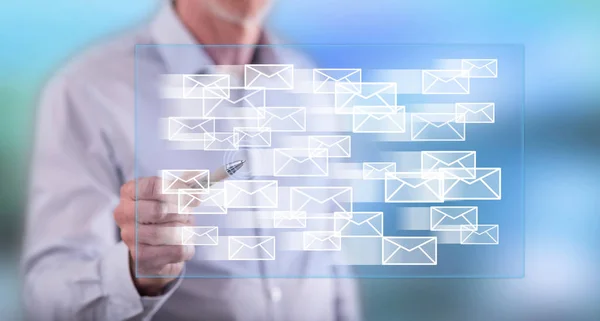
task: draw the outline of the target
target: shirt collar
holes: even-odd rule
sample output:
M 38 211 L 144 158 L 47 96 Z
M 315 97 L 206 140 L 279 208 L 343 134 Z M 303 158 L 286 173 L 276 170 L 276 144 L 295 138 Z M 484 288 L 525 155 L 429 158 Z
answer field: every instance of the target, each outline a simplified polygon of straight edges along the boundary
M 200 46 L 178 17 L 171 1 L 165 1 L 158 13 L 150 25 L 150 32 L 159 53 L 166 65 L 168 71 L 172 73 L 191 73 L 210 72 L 210 66 L 215 65 L 212 60 Z M 199 50 L 191 50 L 186 46 L 195 46 Z

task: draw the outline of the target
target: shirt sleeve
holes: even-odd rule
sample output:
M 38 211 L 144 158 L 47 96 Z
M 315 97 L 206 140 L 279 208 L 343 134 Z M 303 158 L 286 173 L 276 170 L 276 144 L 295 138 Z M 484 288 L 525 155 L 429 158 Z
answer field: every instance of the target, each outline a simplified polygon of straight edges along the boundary
M 73 98 L 72 91 L 64 75 L 52 81 L 42 95 L 37 116 L 36 136 L 33 154 L 25 236 L 24 254 L 22 260 L 23 290 L 26 318 L 33 320 L 142 320 L 151 318 L 152 314 L 161 306 L 180 283 L 175 283 L 164 295 L 154 298 L 143 298 L 138 294 L 130 275 L 127 246 L 118 240 L 118 232 L 112 213 L 119 200 L 120 178 L 117 167 L 111 156 L 111 150 L 100 124 L 106 121 L 89 102 L 77 103 Z

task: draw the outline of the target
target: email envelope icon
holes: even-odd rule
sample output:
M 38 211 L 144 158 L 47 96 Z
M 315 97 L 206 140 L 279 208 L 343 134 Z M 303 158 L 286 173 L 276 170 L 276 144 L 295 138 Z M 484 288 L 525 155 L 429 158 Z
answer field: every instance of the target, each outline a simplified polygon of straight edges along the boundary
M 313 93 L 318 94 L 335 94 L 335 83 L 346 83 L 350 85 L 357 84 L 359 87 L 362 80 L 362 73 L 361 69 L 326 68 L 320 69 L 313 69 Z M 360 90 L 358 86 L 356 89 Z
M 168 139 L 172 141 L 199 141 L 210 140 L 215 130 L 215 119 L 205 119 L 189 117 L 168 117 Z
M 222 98 L 229 98 L 230 76 L 225 74 L 182 74 L 183 82 L 183 90 L 182 97 L 186 99 Z M 209 87 L 212 90 L 204 90 Z
M 345 187 L 332 186 L 328 187 L 290 187 L 290 209 L 293 211 L 303 211 L 307 213 L 307 216 L 316 217 L 321 213 L 352 212 L 352 187 Z
M 453 168 L 453 175 L 454 175 L 464 178 L 475 178 L 476 158 L 476 151 L 421 151 L 421 172 L 423 173 L 423 177 L 427 177 L 430 173 L 436 173 L 433 175 L 437 175 L 441 168 Z
M 353 212 L 351 213 L 334 213 L 334 227 L 335 231 L 340 233 L 342 237 L 383 237 L 383 212 Z
M 278 182 L 275 180 L 227 180 L 225 183 L 225 208 L 276 208 L 278 205 Z
M 437 265 L 437 237 L 382 237 L 382 265 Z
M 254 261 L 269 260 L 275 260 L 276 252 L 275 236 L 230 236 L 228 246 L 229 256 L 229 260 L 250 260 Z
M 309 136 L 308 143 L 309 141 L 309 149 L 315 150 L 323 149 L 327 149 L 327 154 L 329 158 L 347 158 L 351 157 L 351 136 L 333 135 L 328 136 Z
M 183 189 L 190 190 L 194 190 L 198 192 L 208 192 L 210 184 L 209 179 L 209 170 L 162 170 L 162 194 L 179 194 L 179 191 Z
M 303 249 L 306 251 L 341 251 L 341 234 L 333 231 L 304 231 L 303 234 Z
M 488 225 L 480 224 L 476 230 L 471 229 L 469 225 L 464 226 L 460 231 L 460 244 L 465 245 L 495 245 L 499 244 L 499 225 Z
M 230 94 L 230 98 L 203 99 L 203 118 L 226 119 L 261 119 L 265 117 L 264 109 L 266 100 L 265 89 L 248 89 L 235 87 L 229 88 Z M 214 91 L 210 88 L 206 88 L 205 91 Z
M 430 208 L 430 231 L 460 231 L 469 227 L 472 230 L 476 230 L 478 225 L 478 206 L 434 206 Z
M 304 149 L 282 148 L 277 148 L 273 150 L 273 176 L 280 177 L 290 176 L 297 177 L 327 176 L 329 172 L 328 155 L 328 150 L 324 148 L 318 149 Z
M 254 127 L 235 127 L 233 131 L 237 133 L 237 139 L 236 145 L 239 147 L 271 147 L 271 129 L 266 127 L 262 128 Z
M 457 119 L 461 117 L 453 113 L 413 113 L 411 116 L 411 141 L 466 141 L 466 126 L 464 122 Z
M 422 94 L 470 94 L 470 84 L 469 71 L 465 70 L 422 70 Z
M 397 105 L 397 83 L 380 83 L 374 82 L 352 83 L 343 83 L 339 82 L 335 84 L 335 95 L 334 99 L 335 109 L 335 113 L 340 114 L 353 114 L 355 111 L 355 107 L 361 106 L 380 107 L 391 107 Z
M 444 182 L 442 173 L 435 175 L 432 173 L 424 178 L 421 172 L 397 172 L 395 173 L 386 173 L 384 190 L 386 203 L 412 203 L 443 202 L 443 186 Z
M 218 227 L 214 226 L 205 227 L 203 226 L 182 226 L 182 245 L 204 245 L 202 246 L 218 245 Z
M 461 69 L 469 71 L 470 78 L 497 78 L 498 74 L 498 59 L 461 59 Z
M 208 193 L 204 192 L 199 192 L 195 190 L 179 190 L 178 201 L 178 212 L 182 214 L 227 214 L 227 208 L 225 208 L 225 193 L 224 189 L 215 189 L 211 188 Z
M 355 111 L 353 115 L 353 132 L 358 133 L 404 133 L 406 130 L 406 115 L 404 106 L 378 107 L 358 106 L 360 107 L 355 107 Z
M 211 151 L 230 151 L 239 149 L 237 142 L 239 141 L 237 132 L 215 132 L 210 139 L 204 140 L 204 150 Z
M 495 103 L 455 103 L 455 112 L 457 116 L 457 122 L 474 123 L 495 123 Z
M 294 66 L 290 64 L 245 64 L 245 88 L 264 88 L 270 90 L 290 90 L 294 89 Z
M 363 162 L 363 180 L 385 180 L 385 173 L 391 173 L 396 172 L 396 162 Z
M 265 115 L 264 119 L 258 119 L 258 127 L 266 127 L 270 128 L 272 132 L 306 132 L 306 107 L 265 107 L 264 110 Z
M 458 169 L 449 168 L 447 169 L 440 169 L 444 177 L 444 190 L 443 197 L 447 200 L 501 200 L 501 168 L 476 168 L 474 177 L 470 178 L 461 177 L 462 170 Z
M 306 212 L 286 211 L 274 211 L 274 228 L 306 228 Z

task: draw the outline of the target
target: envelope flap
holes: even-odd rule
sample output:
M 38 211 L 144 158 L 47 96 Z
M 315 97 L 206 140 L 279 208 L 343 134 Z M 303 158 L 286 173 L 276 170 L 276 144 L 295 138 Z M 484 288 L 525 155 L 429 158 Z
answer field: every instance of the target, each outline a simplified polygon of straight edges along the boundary
M 210 233 L 215 231 L 218 228 L 216 227 L 184 227 L 184 231 L 185 230 L 191 233 L 195 236 L 202 236 L 210 234 Z
M 379 218 L 382 218 L 383 214 L 384 213 L 378 212 L 369 213 L 353 212 L 352 217 L 348 219 L 351 222 L 356 225 L 362 225 L 366 223 L 370 222 Z
M 391 89 L 395 89 L 395 83 L 361 83 L 361 92 L 355 94 L 364 99 L 372 98 L 382 94 L 386 94 L 385 91 Z M 394 95 L 397 93 L 393 92 L 387 93 L 387 94 Z
M 479 235 L 488 234 L 492 231 L 498 228 L 499 227 L 495 225 L 489 226 L 483 225 L 479 225 L 479 227 L 477 231 L 473 231 L 474 234 Z
M 297 188 L 299 189 L 294 189 L 295 191 L 311 200 L 316 202 L 320 204 L 323 204 L 336 198 L 345 193 L 351 192 L 351 188 L 335 189 L 339 190 L 332 195 L 328 193 L 322 191 L 327 191 L 324 189 Z M 318 192 L 325 195 L 311 195 L 311 191 L 316 194 Z
M 494 107 L 494 103 L 457 103 L 457 107 L 460 109 L 464 109 L 470 112 L 476 113 L 477 112 L 483 111 L 488 108 Z
M 326 78 L 326 80 L 340 81 L 348 78 L 353 75 L 360 73 L 361 69 L 315 69 L 315 73 L 319 74 Z
M 413 114 L 416 120 L 423 122 L 430 126 L 438 128 L 449 125 L 451 123 L 456 121 L 456 114 L 435 114 Z
M 185 80 L 189 81 L 197 85 L 204 87 L 216 85 L 219 82 L 228 79 L 229 75 L 208 74 L 204 74 L 200 75 L 191 74 L 189 75 L 183 75 L 184 79 Z
M 432 159 L 443 164 L 443 165 L 450 166 L 455 164 L 460 163 L 470 157 L 473 157 L 476 153 L 471 151 L 466 152 L 460 151 L 455 152 L 423 152 L 424 156 L 430 157 Z
M 304 107 L 266 107 L 265 110 L 265 114 L 278 119 L 283 120 L 287 118 L 297 117 L 299 114 L 303 114 L 304 110 L 305 110 Z
M 391 243 L 406 251 L 411 252 L 420 248 L 430 243 L 435 241 L 435 238 L 423 238 L 413 237 L 415 238 L 392 239 L 387 238 L 386 241 Z
M 468 71 L 462 70 L 424 70 L 424 75 L 431 77 L 433 77 L 436 81 L 440 81 L 445 83 L 454 82 L 458 80 L 456 79 L 463 78 L 468 78 Z
M 459 177 L 452 173 L 452 169 L 442 169 L 444 175 L 452 179 L 457 179 L 469 185 L 474 184 L 478 182 L 482 182 L 488 177 L 501 171 L 497 168 L 495 169 L 491 169 L 475 168 L 475 178 L 467 178 Z
M 350 136 L 329 136 L 331 137 L 323 136 L 311 136 L 310 139 L 311 140 L 322 145 L 324 145 L 328 147 L 332 147 L 343 143 L 350 140 Z
M 466 59 L 468 60 L 463 60 L 464 63 L 477 69 L 482 69 L 490 66 L 497 62 L 496 60 L 492 59 Z
M 340 237 L 340 233 L 328 232 L 309 232 L 308 235 L 312 238 L 322 242 L 328 241 L 332 241 L 333 242 L 336 237 Z
M 273 65 L 275 64 L 267 65 L 252 65 L 250 64 L 245 66 L 250 70 L 254 71 L 265 77 L 270 78 L 282 73 L 287 70 L 291 70 L 293 69 L 293 65 Z
M 379 172 L 391 170 L 396 167 L 394 163 L 384 164 L 370 164 L 368 163 L 364 165 L 367 167 L 365 168 L 370 169 Z
M 274 237 L 254 237 L 242 238 L 238 237 L 233 239 L 233 240 L 247 248 L 254 249 L 265 245 L 270 242 L 274 240 Z
M 448 217 L 452 219 L 464 218 L 469 214 L 474 214 L 478 208 L 474 207 L 432 207 L 432 211 L 438 213 L 443 216 Z
M 182 118 L 174 117 L 170 117 L 169 119 L 174 123 L 191 130 L 198 128 L 201 128 L 206 125 L 206 126 L 210 126 L 211 124 L 214 120 L 210 119 L 190 118 L 180 117 Z

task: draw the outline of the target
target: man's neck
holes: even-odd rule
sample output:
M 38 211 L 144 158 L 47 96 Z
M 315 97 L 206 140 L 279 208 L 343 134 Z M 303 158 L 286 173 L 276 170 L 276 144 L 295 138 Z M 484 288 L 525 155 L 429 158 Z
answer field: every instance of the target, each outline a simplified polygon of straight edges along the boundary
M 242 65 L 251 62 L 254 52 L 254 47 L 249 45 L 258 44 L 262 33 L 262 26 L 255 24 L 241 24 L 228 21 L 212 13 L 203 3 L 203 1 L 179 1 L 175 3 L 175 9 L 181 20 L 188 30 L 199 43 L 206 45 L 247 45 L 245 46 L 231 46 L 205 47 L 206 51 L 217 65 Z

